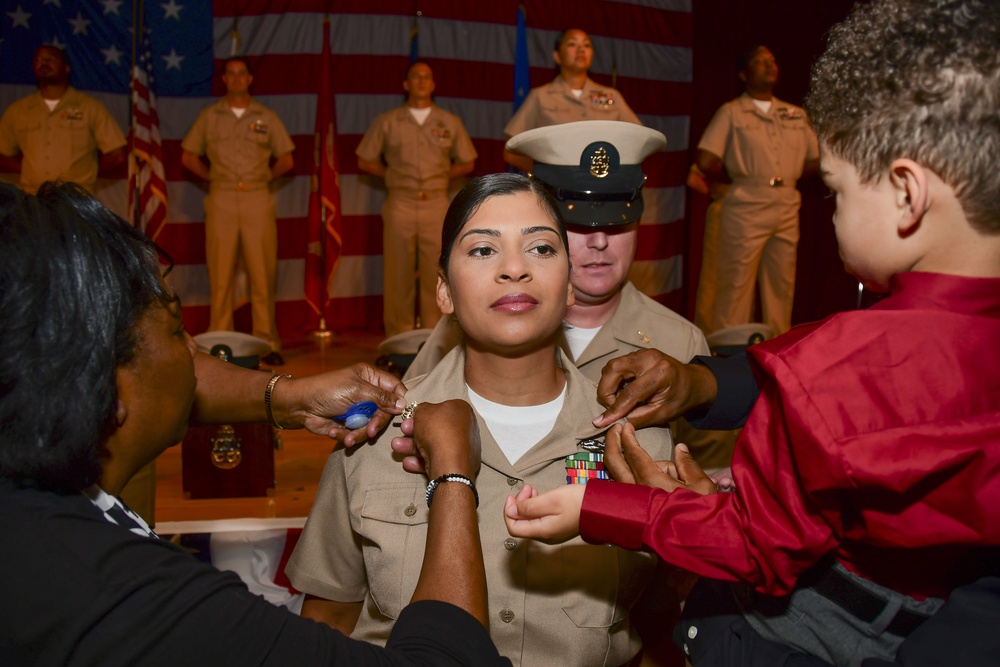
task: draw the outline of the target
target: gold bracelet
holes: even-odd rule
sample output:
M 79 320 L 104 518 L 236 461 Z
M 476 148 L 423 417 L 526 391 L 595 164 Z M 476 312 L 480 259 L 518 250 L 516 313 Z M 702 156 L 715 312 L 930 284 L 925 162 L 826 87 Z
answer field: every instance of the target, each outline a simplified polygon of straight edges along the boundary
M 274 417 L 272 409 L 272 396 L 275 385 L 281 378 L 290 378 L 293 376 L 286 374 L 275 374 L 270 379 L 265 389 L 264 398 L 267 419 L 271 426 L 278 430 L 283 430 L 283 427 L 278 423 Z

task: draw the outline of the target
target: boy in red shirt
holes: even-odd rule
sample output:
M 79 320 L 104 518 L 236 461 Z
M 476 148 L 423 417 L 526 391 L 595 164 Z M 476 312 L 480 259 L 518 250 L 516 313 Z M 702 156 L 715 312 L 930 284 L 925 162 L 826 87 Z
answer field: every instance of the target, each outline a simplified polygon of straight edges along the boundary
M 664 560 L 705 577 L 732 582 L 734 602 L 751 628 L 761 636 L 839 665 L 858 665 L 869 656 L 892 659 L 904 637 L 939 608 L 951 590 L 990 572 L 1000 541 L 1000 171 L 1000 5 L 978 0 L 884 0 L 862 6 L 832 31 L 829 46 L 814 68 L 807 107 L 821 143 L 821 174 L 838 201 L 834 222 L 844 266 L 867 286 L 892 293 L 868 310 L 840 313 L 750 349 L 750 355 L 762 392 L 736 447 L 732 468 L 737 493 L 700 495 L 680 481 L 661 488 L 606 482 L 559 489 L 533 497 L 528 488 L 505 508 L 511 535 L 558 541 L 579 533 L 588 541 L 656 551 Z M 606 442 L 634 457 L 634 433 L 629 425 L 612 429 Z

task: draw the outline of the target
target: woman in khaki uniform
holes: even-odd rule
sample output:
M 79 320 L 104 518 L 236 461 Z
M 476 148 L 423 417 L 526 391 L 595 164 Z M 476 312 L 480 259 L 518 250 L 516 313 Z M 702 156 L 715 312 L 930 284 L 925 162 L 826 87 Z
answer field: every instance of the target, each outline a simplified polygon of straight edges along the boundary
M 513 174 L 496 174 L 475 180 L 456 197 L 445 219 L 437 304 L 461 323 L 465 340 L 428 375 L 409 382 L 407 399 L 413 402 L 465 398 L 476 408 L 482 443 L 482 466 L 476 479 L 480 502 L 479 518 L 487 569 L 491 636 L 501 652 L 517 665 L 621 665 L 631 660 L 641 647 L 629 613 L 644 594 L 660 598 L 667 591 L 652 584 L 657 562 L 647 556 L 576 541 L 555 547 L 509 539 L 501 511 L 507 498 L 527 485 L 550 489 L 598 472 L 603 456 L 589 450 L 602 445 L 605 429 L 594 429 L 590 420 L 601 411 L 592 384 L 575 369 L 557 345 L 566 308 L 573 301 L 565 228 L 553 204 L 537 183 Z M 384 642 L 417 579 L 426 531 L 425 477 L 402 472 L 387 443 L 401 432 L 391 426 L 374 447 L 330 456 L 308 523 L 286 570 L 294 585 L 312 596 L 303 606 L 303 613 L 370 641 Z M 667 430 L 646 430 L 639 435 L 651 455 L 669 457 L 673 446 Z
M 590 36 L 582 30 L 571 28 L 561 32 L 555 42 L 552 54 L 553 60 L 560 73 L 552 82 L 531 90 L 504 130 L 505 137 L 510 138 L 528 130 L 547 126 L 587 120 L 616 120 L 642 125 L 641 121 L 628 105 L 620 92 L 609 86 L 603 86 L 590 79 L 588 74 L 593 60 L 594 51 Z M 526 172 L 531 171 L 531 158 L 505 149 L 504 158 L 506 162 Z

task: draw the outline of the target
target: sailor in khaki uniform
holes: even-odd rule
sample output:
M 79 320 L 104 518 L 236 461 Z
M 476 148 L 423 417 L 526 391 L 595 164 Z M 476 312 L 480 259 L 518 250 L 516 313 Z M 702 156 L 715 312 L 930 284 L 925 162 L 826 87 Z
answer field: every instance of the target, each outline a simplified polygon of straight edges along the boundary
M 211 287 L 211 331 L 233 330 L 234 277 L 238 253 L 242 257 L 250 282 L 253 335 L 269 343 L 273 352 L 262 359 L 269 364 L 284 363 L 277 351 L 282 348 L 275 321 L 275 298 L 277 267 L 277 233 L 275 204 L 269 184 L 292 169 L 294 144 L 278 116 L 251 98 L 248 90 L 252 79 L 245 60 L 235 56 L 226 62 L 223 78 L 227 88 L 225 96 L 202 111 L 182 142 L 184 166 L 209 183 L 209 193 L 205 199 L 206 259 Z M 206 167 L 201 157 L 207 156 L 212 166 Z
M 39 90 L 35 93 L 11 103 L 0 120 L 0 164 L 20 172 L 19 187 L 33 195 L 43 182 L 59 180 L 77 183 L 93 194 L 100 166 L 107 168 L 122 164 L 126 156 L 126 141 L 120 129 L 105 107 L 97 100 L 68 85 L 70 67 L 66 54 L 54 46 L 41 46 L 35 53 L 33 66 Z
M 568 246 L 560 213 L 539 182 L 505 172 L 475 179 L 455 197 L 445 221 L 438 288 L 439 306 L 461 323 L 465 343 L 452 350 L 428 375 L 408 381 L 407 401 L 440 401 L 447 397 L 468 399 L 479 418 L 483 464 L 475 481 L 480 496 L 479 521 L 487 567 L 491 637 L 515 665 L 622 665 L 638 653 L 640 641 L 630 615 L 635 605 L 671 594 L 654 561 L 623 559 L 617 550 L 578 542 L 553 547 L 523 544 L 505 534 L 502 509 L 507 498 L 537 484 L 547 488 L 604 476 L 602 443 L 606 433 L 593 427 L 592 418 L 600 412 L 595 386 L 574 367 L 558 344 L 566 308 L 573 301 Z M 328 600 L 306 600 L 302 615 L 330 620 L 330 611 L 353 609 L 354 619 L 336 624 L 370 640 L 385 641 L 394 618 L 412 592 L 421 557 L 415 550 L 426 534 L 425 477 L 401 473 L 386 442 L 362 452 L 335 452 L 327 464 L 314 507 L 287 571 L 296 588 Z M 640 434 L 650 451 L 672 452 L 670 431 L 658 428 Z M 392 426 L 382 438 L 396 437 L 400 431 Z
M 420 327 L 432 328 L 441 316 L 436 304 L 437 261 L 440 251 L 441 225 L 449 204 L 448 193 L 449 181 L 472 172 L 477 153 L 461 120 L 432 103 L 432 95 L 435 86 L 431 69 L 426 63 L 416 62 L 410 68 L 403 86 L 407 93 L 407 104 L 378 116 L 363 137 L 356 151 L 360 170 L 385 179 L 388 195 L 382 209 L 383 227 L 383 300 L 384 324 L 387 337 L 414 329 L 415 302 L 419 296 Z M 419 295 L 415 287 L 414 274 L 419 274 Z
M 547 126 L 586 120 L 615 120 L 641 124 L 640 120 L 628 105 L 620 92 L 610 86 L 601 86 L 589 78 L 588 74 L 593 58 L 593 45 L 587 33 L 578 29 L 569 29 L 562 32 L 555 42 L 552 57 L 560 73 L 552 82 L 531 90 L 520 107 L 504 129 L 505 136 L 509 138 L 531 129 Z M 531 160 L 526 156 L 505 150 L 504 159 L 510 164 L 527 172 L 531 172 Z
M 602 411 L 593 385 L 560 353 L 559 360 L 568 378 L 565 403 L 551 432 L 514 463 L 509 462 L 481 416 L 479 420 L 483 465 L 475 481 L 480 499 L 479 518 L 488 583 L 491 637 L 500 651 L 516 665 L 624 665 L 639 649 L 639 642 L 628 620 L 629 612 L 654 574 L 655 561 L 646 555 L 575 541 L 556 546 L 509 538 L 501 514 L 507 497 L 527 485 L 544 490 L 567 483 L 566 457 L 581 451 L 578 443 L 603 438 L 604 431 L 593 428 L 590 420 Z M 328 459 L 310 517 L 285 571 L 297 589 L 332 600 L 364 600 L 353 637 L 384 645 L 396 617 L 411 597 L 421 565 L 428 510 L 424 497 L 426 478 L 402 471 L 387 443 L 402 434 L 394 424 L 366 451 L 335 453 Z M 470 400 L 463 375 L 464 349 L 459 345 L 428 375 L 408 382 L 407 401 L 436 402 L 457 397 Z M 654 459 L 672 451 L 668 430 L 646 429 L 637 434 Z
M 723 170 L 732 183 L 722 200 L 718 246 L 715 302 L 711 319 L 712 331 L 751 322 L 753 310 L 754 287 L 759 280 L 763 321 L 776 336 L 790 329 L 794 290 L 796 251 L 799 235 L 799 210 L 801 198 L 795 184 L 801 176 L 817 169 L 819 156 L 817 140 L 803 109 L 773 97 L 772 92 L 778 77 L 778 69 L 772 53 L 764 46 L 747 51 L 740 63 L 740 77 L 747 88 L 744 94 L 722 106 L 713 117 L 699 142 L 697 164 L 710 182 L 724 181 Z
M 654 130 L 620 122 L 586 121 L 532 130 L 510 139 L 507 148 L 534 161 L 534 175 L 559 197 L 560 210 L 567 224 L 575 303 L 567 309 L 564 326 L 565 348 L 578 368 L 590 381 L 599 382 L 604 365 L 610 360 L 639 349 L 656 348 L 685 363 L 697 355 L 710 354 L 704 334 L 689 321 L 640 292 L 627 278 L 636 249 L 640 216 L 643 210 L 641 161 L 665 145 L 662 135 Z M 591 176 L 588 167 L 576 181 L 565 177 L 570 162 L 579 165 L 584 144 L 594 140 L 605 140 L 619 148 L 621 163 L 634 170 L 633 180 Z M 443 319 L 435 328 L 406 372 L 405 380 L 429 372 L 461 338 L 461 330 L 452 322 Z M 734 438 L 694 431 L 683 423 L 678 426 L 699 461 L 711 468 L 728 466 Z M 594 205 L 594 197 L 602 199 L 599 205 Z M 614 195 L 618 200 L 605 200 Z
M 682 361 L 710 353 L 703 334 L 689 321 L 639 292 L 627 278 L 637 245 L 639 220 L 643 210 L 641 161 L 666 144 L 662 134 L 651 129 L 621 122 L 587 121 L 531 130 L 508 140 L 507 149 L 534 161 L 534 174 L 559 200 L 561 214 L 567 224 L 575 301 L 567 310 L 565 321 L 566 346 L 578 369 L 595 383 L 600 379 L 603 366 L 610 359 L 639 349 L 656 348 Z M 585 144 L 601 139 L 617 147 L 621 165 L 633 170 L 639 180 L 592 177 L 587 166 L 582 177 L 566 169 L 579 164 Z M 459 328 L 443 320 L 433 331 L 406 373 L 406 379 L 429 372 L 461 338 Z M 603 199 L 596 206 L 593 198 Z

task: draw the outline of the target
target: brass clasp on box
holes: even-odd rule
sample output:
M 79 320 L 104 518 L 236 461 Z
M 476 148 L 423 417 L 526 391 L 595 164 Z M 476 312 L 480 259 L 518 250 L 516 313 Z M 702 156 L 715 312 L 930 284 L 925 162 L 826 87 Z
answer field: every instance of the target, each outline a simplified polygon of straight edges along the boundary
M 241 444 L 243 439 L 236 436 L 234 428 L 230 425 L 222 425 L 215 437 L 210 439 L 211 445 L 211 454 L 213 465 L 222 469 L 232 469 L 239 465 L 242 459 Z

